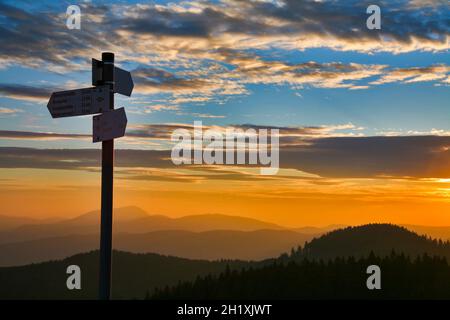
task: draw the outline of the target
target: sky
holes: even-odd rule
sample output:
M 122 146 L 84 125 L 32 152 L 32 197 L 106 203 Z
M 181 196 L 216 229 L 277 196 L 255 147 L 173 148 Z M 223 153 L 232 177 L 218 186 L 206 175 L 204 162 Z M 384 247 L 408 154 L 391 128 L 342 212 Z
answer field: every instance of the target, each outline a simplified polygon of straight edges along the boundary
M 116 140 L 115 206 L 137 205 L 151 213 L 175 217 L 189 214 L 218 213 L 246 216 L 290 226 L 369 223 L 374 222 L 432 225 L 450 225 L 450 6 L 446 0 L 357 1 L 267 0 L 179 1 L 1 1 L 0 8 L 0 215 L 50 217 L 72 217 L 100 207 L 100 144 L 92 142 L 92 116 L 52 119 L 46 107 L 52 91 L 91 87 L 91 58 L 100 59 L 103 51 L 114 52 L 117 65 L 131 72 L 135 85 L 131 98 L 116 94 L 115 107 L 125 107 L 128 119 L 126 136 Z M 176 166 L 170 161 L 171 133 L 178 128 L 191 129 L 195 121 L 202 121 L 205 128 L 222 132 L 229 127 L 245 129 L 272 128 L 280 131 L 280 169 L 275 176 L 263 176 L 250 165 L 192 165 Z M 74 3 L 81 8 L 81 30 L 66 28 L 66 8 Z M 366 9 L 371 3 L 381 7 L 381 30 L 368 30 Z

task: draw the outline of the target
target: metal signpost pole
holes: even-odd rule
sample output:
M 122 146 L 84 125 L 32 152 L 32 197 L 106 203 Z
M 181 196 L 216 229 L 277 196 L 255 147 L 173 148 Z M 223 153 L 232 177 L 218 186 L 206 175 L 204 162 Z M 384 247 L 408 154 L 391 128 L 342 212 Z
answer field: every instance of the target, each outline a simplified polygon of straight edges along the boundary
M 112 229 L 113 217 L 112 213 L 113 209 L 113 177 L 114 155 L 114 139 L 102 141 L 102 169 L 101 202 L 101 223 L 100 246 L 100 262 L 99 285 L 99 299 L 106 300 L 110 299 L 111 295 L 112 265 Z M 110 110 L 114 109 L 114 53 L 102 53 L 103 69 L 103 74 L 102 78 L 105 85 L 109 85 L 110 89 Z

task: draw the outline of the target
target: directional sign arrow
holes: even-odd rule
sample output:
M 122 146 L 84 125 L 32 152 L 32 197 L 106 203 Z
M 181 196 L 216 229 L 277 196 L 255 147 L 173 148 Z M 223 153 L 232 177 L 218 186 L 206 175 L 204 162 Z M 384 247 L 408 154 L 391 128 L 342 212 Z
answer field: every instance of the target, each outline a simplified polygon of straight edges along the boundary
M 125 70 L 115 67 L 114 72 L 114 92 L 116 92 L 127 96 L 131 96 L 132 90 L 133 92 L 134 84 L 131 75 L 131 73 Z
M 122 94 L 130 97 L 134 87 L 133 79 L 132 81 L 131 73 L 118 67 L 114 67 L 114 92 Z M 92 58 L 92 85 L 96 86 L 104 84 L 102 76 L 103 62 Z
M 100 113 L 109 109 L 109 86 L 100 86 L 98 87 L 80 89 L 56 92 L 52 93 L 49 101 L 47 107 L 53 118 L 77 116 Z
M 105 141 L 110 140 L 124 136 L 126 128 L 127 123 L 127 119 L 124 108 L 118 108 L 120 109 L 111 110 L 95 116 L 93 118 L 93 142 Z

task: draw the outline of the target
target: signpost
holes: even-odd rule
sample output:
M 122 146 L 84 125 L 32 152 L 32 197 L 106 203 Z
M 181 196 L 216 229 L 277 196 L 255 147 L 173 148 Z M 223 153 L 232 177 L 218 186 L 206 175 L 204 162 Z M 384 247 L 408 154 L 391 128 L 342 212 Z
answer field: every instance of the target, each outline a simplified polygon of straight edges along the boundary
M 134 85 L 131 75 L 131 73 L 118 67 L 114 67 L 114 92 L 122 94 L 122 95 L 131 96 Z M 104 83 L 102 72 L 103 65 L 103 61 L 100 61 L 96 59 L 92 59 L 92 85 L 98 86 Z
M 94 116 L 93 119 L 93 142 L 105 141 L 121 137 L 125 135 L 127 120 L 124 108 L 120 108 Z
M 114 110 L 114 93 L 119 93 L 127 96 L 131 95 L 134 86 L 130 72 L 114 67 L 114 53 L 103 52 L 101 61 L 92 58 L 92 83 L 95 87 L 57 92 L 52 93 L 47 107 L 53 118 L 77 116 L 95 114 L 100 114 L 93 117 L 93 142 L 102 141 L 102 165 L 101 208 L 100 253 L 99 298 L 103 300 L 109 299 L 111 294 L 111 274 L 113 203 L 113 178 L 114 156 L 114 139 L 124 136 L 127 120 L 124 108 Z
M 131 96 L 132 91 L 134 86 L 130 72 L 124 70 L 117 67 L 115 67 L 114 72 L 114 77 L 115 81 L 114 86 L 114 92 L 122 94 L 122 95 Z
M 100 113 L 109 109 L 110 102 L 109 87 L 107 86 L 100 86 L 98 87 L 80 89 L 56 92 L 52 93 L 49 101 L 47 107 L 53 118 L 77 116 Z

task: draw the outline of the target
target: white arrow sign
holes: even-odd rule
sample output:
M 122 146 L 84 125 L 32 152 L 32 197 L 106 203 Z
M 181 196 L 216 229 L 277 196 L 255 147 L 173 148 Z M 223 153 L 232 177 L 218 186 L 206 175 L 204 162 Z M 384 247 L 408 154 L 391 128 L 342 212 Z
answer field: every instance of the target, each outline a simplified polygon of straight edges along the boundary
M 109 86 L 100 86 L 98 87 L 80 89 L 56 92 L 52 93 L 49 101 L 47 107 L 53 118 L 77 116 L 101 113 L 109 108 L 110 101 Z
M 130 97 L 134 87 L 133 79 L 132 81 L 131 73 L 118 67 L 114 67 L 114 92 L 122 94 Z M 96 86 L 102 84 L 103 82 L 102 76 L 103 62 L 96 59 L 92 59 L 92 85 Z
M 124 136 L 127 122 L 127 119 L 124 108 L 118 108 L 120 109 L 111 110 L 95 116 L 93 118 L 93 142 L 105 141 L 110 140 Z

